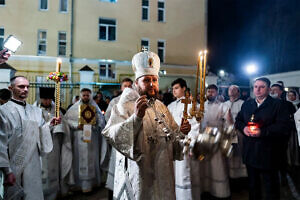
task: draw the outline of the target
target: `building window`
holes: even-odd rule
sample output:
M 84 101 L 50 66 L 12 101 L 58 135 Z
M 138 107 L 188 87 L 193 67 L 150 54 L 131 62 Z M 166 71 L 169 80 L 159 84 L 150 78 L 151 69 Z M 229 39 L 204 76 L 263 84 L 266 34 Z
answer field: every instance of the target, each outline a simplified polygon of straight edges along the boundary
M 48 0 L 39 0 L 40 4 L 40 10 L 48 10 Z
M 67 12 L 68 6 L 68 0 L 60 0 L 60 8 L 59 6 L 60 12 Z
M 142 20 L 149 20 L 149 0 L 142 0 Z
M 3 47 L 4 35 L 4 28 L 2 27 L 0 27 L 0 49 L 1 51 Z
M 161 63 L 164 63 L 165 49 L 165 41 L 158 41 L 158 55 L 160 59 Z
M 99 21 L 99 38 L 100 40 L 115 41 L 116 39 L 116 20 L 114 19 L 108 19 L 100 18 Z
M 141 42 L 141 48 L 143 51 L 143 48 L 148 50 L 149 52 L 149 40 L 147 39 L 142 39 Z
M 115 74 L 113 69 L 112 64 L 102 63 L 100 63 L 99 67 L 100 69 L 100 73 L 99 71 L 100 77 L 100 78 L 104 78 L 113 79 L 115 78 Z
M 67 44 L 66 36 L 66 32 L 59 32 L 58 35 L 58 55 L 61 56 L 66 56 L 66 42 Z
M 116 0 L 99 0 L 105 2 L 109 2 L 116 3 L 118 1 Z
M 0 6 L 3 5 L 5 5 L 5 0 L 0 0 Z
M 160 22 L 164 22 L 165 20 L 165 2 L 161 0 L 159 0 L 158 3 L 158 21 Z
M 47 37 L 47 32 L 43 30 L 39 30 L 38 33 L 38 50 L 37 55 L 46 55 Z

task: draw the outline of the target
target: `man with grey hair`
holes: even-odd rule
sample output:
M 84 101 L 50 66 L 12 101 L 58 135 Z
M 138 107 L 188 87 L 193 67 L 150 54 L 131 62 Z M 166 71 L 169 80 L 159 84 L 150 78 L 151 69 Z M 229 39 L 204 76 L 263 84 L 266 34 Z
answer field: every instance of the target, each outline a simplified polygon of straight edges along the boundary
M 181 160 L 183 156 L 182 152 L 183 148 L 180 143 L 181 132 L 186 134 L 190 131 L 191 127 L 188 121 L 183 121 L 180 128 L 178 126 L 170 113 L 164 104 L 157 99 L 159 89 L 158 74 L 160 66 L 160 60 L 156 53 L 146 51 L 138 53 L 132 57 L 132 66 L 135 73 L 135 89 L 127 88 L 123 91 L 118 104 L 113 107 L 110 119 L 102 133 L 117 150 L 116 157 L 116 166 L 114 184 L 114 199 L 126 199 L 147 200 L 156 199 L 175 200 L 175 189 L 173 160 L 177 159 Z
M 41 109 L 31 105 L 26 102 L 28 96 L 29 86 L 29 81 L 23 76 L 16 76 L 11 79 L 11 82 L 9 88 L 12 92 L 12 99 L 0 107 L 0 138 L 1 142 L 0 157 L 0 168 L 5 172 L 7 185 L 12 185 L 6 188 L 6 199 L 18 199 L 23 197 L 26 200 L 43 200 L 43 192 L 41 174 L 40 154 L 51 152 L 53 146 L 49 127 L 60 122 L 60 118 L 53 118 L 46 124 L 43 118 Z
M 228 159 L 229 175 L 231 179 L 231 184 L 232 188 L 237 188 L 243 185 L 240 178 L 247 177 L 247 173 L 245 165 L 242 162 L 241 154 L 241 150 L 242 138 L 239 132 L 236 129 L 236 135 L 233 139 L 232 142 L 233 152 L 232 156 Z M 229 100 L 223 103 L 223 115 L 225 123 L 225 126 L 229 126 L 234 124 L 235 120 L 236 117 L 241 108 L 244 101 L 240 99 L 240 90 L 239 86 L 235 85 L 232 85 L 228 88 L 228 92 Z

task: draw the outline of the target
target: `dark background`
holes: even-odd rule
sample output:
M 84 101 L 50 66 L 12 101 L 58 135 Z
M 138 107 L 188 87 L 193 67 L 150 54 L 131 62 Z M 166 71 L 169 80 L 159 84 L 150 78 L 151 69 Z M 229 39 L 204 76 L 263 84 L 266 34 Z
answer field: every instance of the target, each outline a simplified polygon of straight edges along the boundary
M 255 62 L 258 67 L 258 71 L 256 75 L 260 75 L 290 71 L 296 70 L 300 70 L 300 16 L 300 0 L 212 0 L 208 0 L 208 44 L 209 56 L 208 63 L 212 72 L 217 73 L 221 68 L 229 73 L 233 73 L 237 82 L 243 82 L 249 78 L 245 72 L 244 67 L 248 62 Z

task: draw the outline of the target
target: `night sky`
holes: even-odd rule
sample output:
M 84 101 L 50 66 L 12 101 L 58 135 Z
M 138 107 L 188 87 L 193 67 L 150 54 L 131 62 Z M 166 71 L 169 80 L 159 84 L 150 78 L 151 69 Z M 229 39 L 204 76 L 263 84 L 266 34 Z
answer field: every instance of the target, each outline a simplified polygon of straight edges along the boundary
M 222 69 L 230 73 L 234 73 L 236 79 L 247 79 L 244 67 L 248 62 L 255 62 L 259 68 L 257 75 L 261 75 L 296 70 L 300 70 L 300 0 L 212 0 L 208 0 L 208 38 L 209 60 L 210 69 L 215 73 Z

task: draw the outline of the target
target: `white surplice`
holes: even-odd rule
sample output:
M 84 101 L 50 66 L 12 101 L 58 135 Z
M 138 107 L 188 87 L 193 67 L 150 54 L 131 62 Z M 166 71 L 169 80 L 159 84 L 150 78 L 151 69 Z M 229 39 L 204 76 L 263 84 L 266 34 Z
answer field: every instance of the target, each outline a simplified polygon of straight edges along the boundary
M 65 188 L 67 183 L 72 184 L 72 178 L 72 173 L 70 173 L 72 164 L 72 153 L 70 133 L 66 123 L 63 116 L 60 111 L 61 120 L 62 119 L 60 124 L 56 125 L 51 128 L 51 134 L 53 142 L 53 150 L 48 154 L 42 156 L 42 177 L 43 189 L 45 200 L 54 200 L 58 194 L 58 192 L 66 193 L 67 188 Z M 39 101 L 36 101 L 33 105 L 41 108 L 44 120 L 48 123 L 55 115 L 55 104 L 52 102 L 49 108 L 42 107 Z
M 92 126 L 91 142 L 88 143 L 83 141 L 83 131 L 78 129 L 79 111 L 79 106 L 84 103 L 80 100 L 69 109 L 65 115 L 65 120 L 66 120 L 71 131 L 71 134 L 73 146 L 73 168 L 75 181 L 75 185 L 83 191 L 91 191 L 94 186 L 100 186 L 101 180 L 100 159 L 106 155 L 101 155 L 101 150 L 102 146 L 106 146 L 107 144 L 105 140 L 101 135 L 101 131 L 105 125 L 104 117 L 95 102 L 91 100 L 90 104 L 96 107 L 96 124 Z
M 241 149 L 242 145 L 242 137 L 238 131 L 236 129 L 236 136 L 233 140 L 232 144 L 233 148 L 232 151 L 232 155 L 228 160 L 229 174 L 230 178 L 236 178 L 247 177 L 247 173 L 246 166 L 243 164 L 242 159 Z M 241 109 L 241 107 L 244 102 L 243 100 L 239 99 L 238 99 L 234 101 L 233 102 L 229 100 L 223 103 L 223 116 L 225 121 L 225 125 L 229 125 L 229 124 L 226 120 L 226 116 L 229 114 L 228 111 L 230 109 L 233 121 L 234 123 L 236 117 L 238 113 Z
M 176 200 L 196 200 L 200 199 L 201 193 L 200 189 L 199 168 L 199 161 L 192 158 L 188 155 L 184 155 L 184 159 L 180 161 L 178 160 L 174 161 L 175 167 L 174 165 L 175 173 L 175 180 Z M 167 106 L 178 126 L 180 126 L 183 116 L 184 104 L 180 101 L 186 97 L 184 97 L 177 99 Z M 191 125 L 191 130 L 188 135 L 194 138 L 199 132 L 199 125 L 195 119 L 193 118 L 188 120 Z M 189 112 L 191 106 L 189 103 L 187 111 Z
M 211 157 L 200 162 L 200 168 L 201 192 L 208 192 L 212 195 L 219 198 L 225 198 L 230 196 L 229 177 L 225 156 L 222 154 L 221 150 L 217 150 Z M 223 112 L 222 103 L 217 100 L 212 102 L 206 101 L 204 106 L 205 108 L 204 117 L 202 121 L 202 130 L 206 127 L 216 127 L 221 128 L 223 125 Z
M 10 101 L 0 107 L 0 133 L 1 143 L 6 145 L 7 151 L 2 152 L 0 159 L 0 163 L 9 163 L 9 169 L 13 172 L 16 177 L 16 184 L 12 187 L 7 187 L 7 198 L 11 197 L 23 189 L 24 194 L 23 199 L 28 200 L 40 200 L 44 199 L 43 194 L 42 181 L 41 174 L 40 153 L 42 154 L 51 152 L 53 145 L 48 121 L 46 124 L 43 118 L 41 109 L 29 104 L 25 106 L 17 104 L 11 101 Z M 16 195 L 14 199 L 20 199 L 20 195 Z M 22 195 L 22 192 L 18 194 Z

